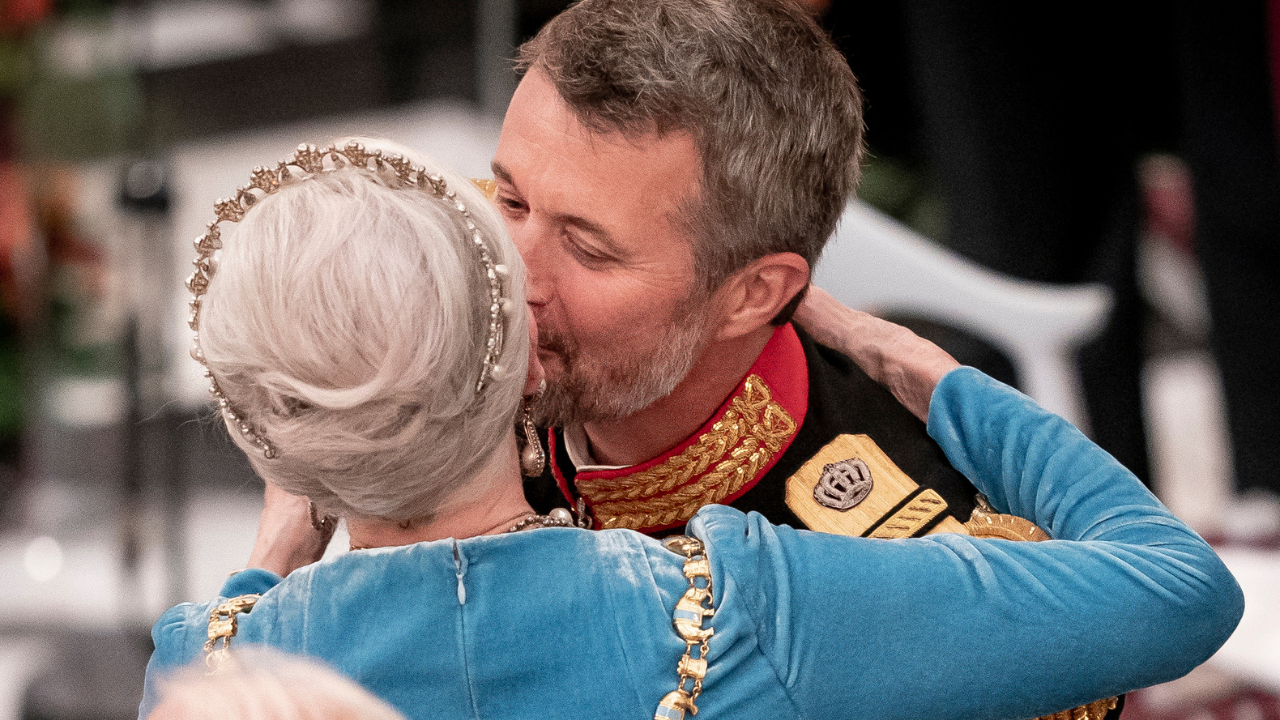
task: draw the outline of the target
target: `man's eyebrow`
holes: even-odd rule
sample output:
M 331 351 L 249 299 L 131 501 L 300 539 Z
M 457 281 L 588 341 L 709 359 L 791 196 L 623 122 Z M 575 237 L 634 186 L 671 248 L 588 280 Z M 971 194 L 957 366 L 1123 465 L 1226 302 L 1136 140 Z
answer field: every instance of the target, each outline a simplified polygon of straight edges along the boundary
M 605 227 L 594 221 L 577 215 L 560 215 L 559 220 L 567 225 L 571 225 L 591 235 L 601 243 L 606 250 L 619 257 L 627 254 L 622 247 Z M 513 186 L 515 182 L 510 172 L 496 160 L 491 162 L 491 169 L 496 179 Z
M 514 185 L 514 182 L 510 173 L 499 163 L 496 160 L 491 162 L 491 171 L 495 177 L 495 178 L 507 183 Z

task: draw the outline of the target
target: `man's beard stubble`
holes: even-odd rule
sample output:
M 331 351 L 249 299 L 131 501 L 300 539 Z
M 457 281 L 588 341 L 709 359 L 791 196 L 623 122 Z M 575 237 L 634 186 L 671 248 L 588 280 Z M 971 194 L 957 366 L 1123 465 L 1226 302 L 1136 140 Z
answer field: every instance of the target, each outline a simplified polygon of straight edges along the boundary
M 577 343 L 550 330 L 540 327 L 539 345 L 556 353 L 562 362 L 562 371 L 556 379 L 548 379 L 545 393 L 534 408 L 535 421 L 541 426 L 563 427 L 594 421 L 622 419 L 631 416 L 671 393 L 688 375 L 701 352 L 706 319 L 704 303 L 691 299 L 682 306 L 691 308 L 688 313 L 669 324 L 654 348 L 646 353 L 632 353 L 619 357 L 611 352 L 607 357 L 584 358 Z

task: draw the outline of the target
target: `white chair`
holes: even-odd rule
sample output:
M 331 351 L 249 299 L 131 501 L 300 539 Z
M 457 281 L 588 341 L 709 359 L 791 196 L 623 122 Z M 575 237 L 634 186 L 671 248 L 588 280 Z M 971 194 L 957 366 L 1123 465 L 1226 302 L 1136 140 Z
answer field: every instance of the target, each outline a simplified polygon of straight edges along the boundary
M 992 344 L 1010 358 L 1025 392 L 1048 409 L 1087 430 L 1087 416 L 1081 392 L 1081 382 L 1075 364 L 1075 350 L 1102 331 L 1113 299 L 1108 288 L 1099 284 L 1060 286 L 1011 278 L 968 261 L 857 200 L 849 205 L 814 274 L 815 283 L 849 306 L 877 313 L 907 315 L 940 322 L 969 332 Z
M 1226 643 L 1209 661 L 1219 669 L 1255 684 L 1272 693 L 1280 693 L 1280 551 L 1224 546 L 1216 548 L 1222 560 L 1241 586 L 1245 599 L 1245 610 L 1239 626 Z

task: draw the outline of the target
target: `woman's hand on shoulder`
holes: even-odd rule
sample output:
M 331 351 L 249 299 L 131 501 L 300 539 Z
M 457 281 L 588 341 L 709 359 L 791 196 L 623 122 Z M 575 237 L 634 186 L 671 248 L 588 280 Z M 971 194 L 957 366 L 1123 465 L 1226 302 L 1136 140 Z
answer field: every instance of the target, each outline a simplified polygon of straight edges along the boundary
M 958 362 L 935 344 L 918 336 L 906 328 L 845 306 L 824 290 L 811 285 L 807 295 L 795 314 L 795 320 L 818 342 L 846 354 L 874 380 L 888 388 L 899 402 L 920 419 L 927 422 L 930 398 L 937 383 L 949 372 L 959 366 Z

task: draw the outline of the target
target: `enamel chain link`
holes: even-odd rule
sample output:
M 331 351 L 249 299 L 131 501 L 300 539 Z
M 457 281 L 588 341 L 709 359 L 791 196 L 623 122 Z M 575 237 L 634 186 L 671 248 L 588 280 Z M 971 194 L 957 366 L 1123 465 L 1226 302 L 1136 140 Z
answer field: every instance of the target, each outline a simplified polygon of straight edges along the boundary
M 228 656 L 231 640 L 236 634 L 238 630 L 237 614 L 250 612 L 260 597 L 258 594 L 246 594 L 226 600 L 214 607 L 210 613 L 208 629 L 208 640 L 204 646 L 206 664 L 212 670 L 216 670 Z
M 654 715 L 654 720 L 683 720 L 686 711 L 692 715 L 697 713 L 696 701 L 701 691 L 707 670 L 708 640 L 715 633 L 712 627 L 703 627 L 703 620 L 714 615 L 710 567 L 702 542 L 695 538 L 683 536 L 673 536 L 663 541 L 664 547 L 684 557 L 683 573 L 689 582 L 689 587 L 677 603 L 673 615 L 673 625 L 677 633 L 685 641 L 685 650 L 678 664 L 677 670 L 679 677 L 678 688 L 662 698 Z

